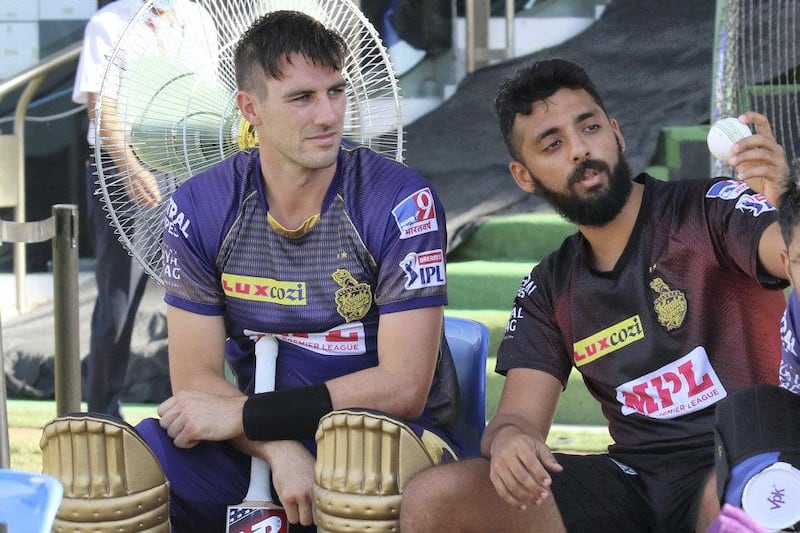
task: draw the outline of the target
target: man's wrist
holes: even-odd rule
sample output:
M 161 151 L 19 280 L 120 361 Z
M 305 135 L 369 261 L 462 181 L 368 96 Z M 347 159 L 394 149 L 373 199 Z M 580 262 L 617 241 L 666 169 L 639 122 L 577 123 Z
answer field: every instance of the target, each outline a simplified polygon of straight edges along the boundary
M 544 441 L 539 434 L 532 434 L 513 422 L 505 422 L 498 427 L 493 431 L 489 445 L 489 451 L 491 453 L 496 443 L 511 436 L 521 434 L 540 439 L 540 440 Z
M 247 399 L 242 410 L 242 422 L 244 433 L 250 440 L 297 440 L 313 437 L 320 419 L 333 409 L 329 392 L 325 383 L 317 385 L 257 394 Z

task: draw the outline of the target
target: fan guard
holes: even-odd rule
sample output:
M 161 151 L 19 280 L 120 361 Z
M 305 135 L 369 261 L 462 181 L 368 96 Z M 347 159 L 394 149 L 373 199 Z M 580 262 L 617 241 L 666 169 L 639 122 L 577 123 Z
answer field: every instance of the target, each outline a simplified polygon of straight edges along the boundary
M 216 41 L 212 30 L 187 45 L 207 47 L 208 54 L 185 54 L 195 56 L 193 61 L 175 55 L 186 43 L 183 31 L 175 31 L 157 41 L 149 23 L 152 0 L 148 0 L 126 27 L 109 60 L 96 107 L 96 137 L 100 142 L 114 135 L 132 148 L 139 162 L 156 177 L 162 200 L 156 207 L 141 206 L 142 199 L 128 196 L 124 187 L 134 171 L 126 166 L 117 169 L 98 149 L 94 154 L 99 188 L 110 223 L 116 229 L 121 242 L 151 278 L 163 285 L 161 245 L 164 216 L 175 188 L 190 177 L 244 148 L 252 147 L 257 140 L 235 104 L 236 87 L 233 56 L 240 35 L 258 18 L 268 12 L 285 9 L 304 12 L 341 34 L 350 49 L 342 72 L 347 85 L 348 106 L 345 118 L 344 136 L 402 162 L 403 132 L 401 101 L 396 78 L 387 52 L 377 32 L 355 4 L 349 0 L 178 0 L 173 8 L 157 20 L 178 27 L 191 10 L 205 9 L 209 23 L 216 27 Z M 114 106 L 118 120 L 117 127 L 101 126 L 104 102 Z

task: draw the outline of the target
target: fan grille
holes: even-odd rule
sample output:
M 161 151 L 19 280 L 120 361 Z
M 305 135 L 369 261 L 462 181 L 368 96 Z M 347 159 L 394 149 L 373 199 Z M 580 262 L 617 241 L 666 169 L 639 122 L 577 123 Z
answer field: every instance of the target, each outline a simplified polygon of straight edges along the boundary
M 95 152 L 98 188 L 110 221 L 124 246 L 152 278 L 162 284 L 161 240 L 164 215 L 175 188 L 192 176 L 253 143 L 252 132 L 236 107 L 233 56 L 239 37 L 259 16 L 283 8 L 307 13 L 341 34 L 350 49 L 343 71 L 347 87 L 348 104 L 343 136 L 402 162 L 403 133 L 401 104 L 397 82 L 387 53 L 376 30 L 351 0 L 260 0 L 231 2 L 227 0 L 178 0 L 174 9 L 157 18 L 158 24 L 170 24 L 172 31 L 155 35 L 149 1 L 135 14 L 110 57 L 96 107 L 96 137 L 104 148 Z M 140 165 L 154 176 L 161 198 L 157 205 L 147 206 L 144 194 L 127 186 Z M 200 37 L 190 36 L 182 22 L 203 19 L 205 28 Z M 113 105 L 119 120 L 115 125 L 103 120 L 103 109 Z M 137 158 L 133 161 L 122 161 L 123 150 L 114 146 L 129 146 Z

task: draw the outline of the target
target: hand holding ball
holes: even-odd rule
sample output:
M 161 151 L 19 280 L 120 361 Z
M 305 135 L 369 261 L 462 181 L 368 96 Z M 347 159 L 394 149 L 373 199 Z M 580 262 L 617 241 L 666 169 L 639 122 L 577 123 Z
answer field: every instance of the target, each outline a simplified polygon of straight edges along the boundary
M 713 124 L 708 133 L 707 140 L 708 147 L 713 156 L 722 161 L 727 163 L 731 155 L 731 149 L 734 144 L 745 137 L 752 135 L 752 132 L 748 126 L 742 123 L 736 117 L 728 117 L 717 121 Z

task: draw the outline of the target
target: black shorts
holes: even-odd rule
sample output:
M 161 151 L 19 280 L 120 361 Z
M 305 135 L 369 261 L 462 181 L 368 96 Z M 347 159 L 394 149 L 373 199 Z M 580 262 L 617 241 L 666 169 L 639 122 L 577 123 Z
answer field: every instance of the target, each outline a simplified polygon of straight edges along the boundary
M 564 469 L 562 473 L 553 474 L 553 495 L 568 532 L 586 532 L 596 533 L 651 532 L 678 533 L 693 532 L 698 514 L 699 495 L 714 466 L 713 449 L 701 449 L 669 454 L 648 455 L 644 454 L 580 455 L 556 453 L 556 457 Z

